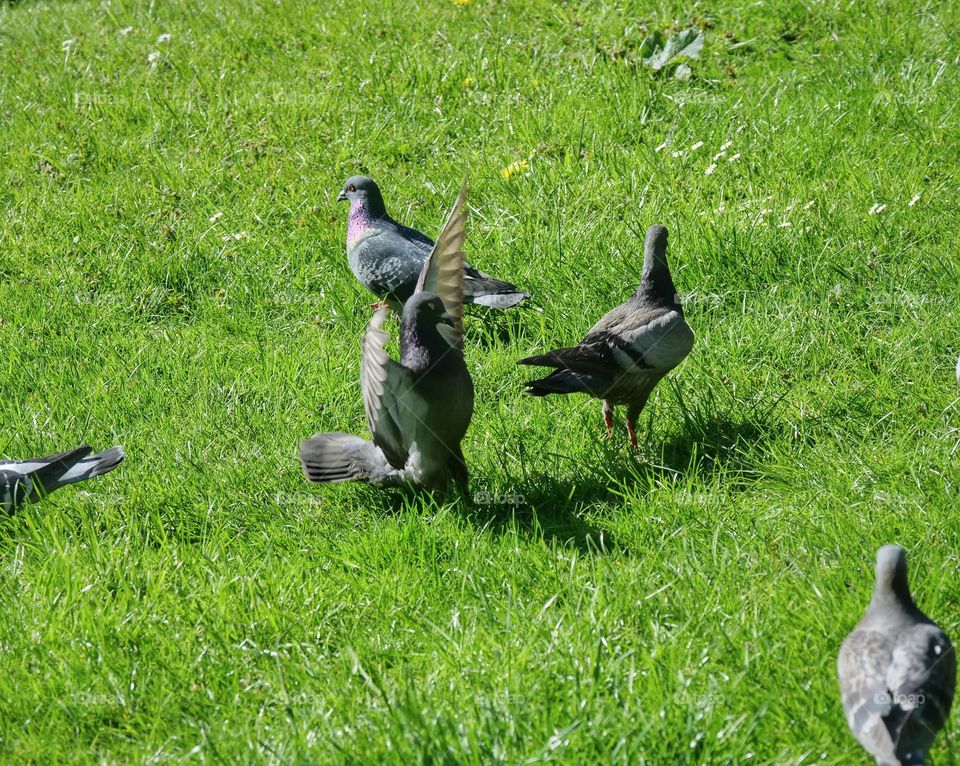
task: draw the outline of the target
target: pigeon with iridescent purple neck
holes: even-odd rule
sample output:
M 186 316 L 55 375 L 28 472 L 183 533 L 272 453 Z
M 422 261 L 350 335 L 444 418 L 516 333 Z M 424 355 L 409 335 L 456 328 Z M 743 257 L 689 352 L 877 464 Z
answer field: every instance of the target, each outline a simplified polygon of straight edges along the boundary
M 387 213 L 379 186 L 369 177 L 353 176 L 346 181 L 337 199 L 351 202 L 346 239 L 346 253 L 351 270 L 361 284 L 400 314 L 404 303 L 412 296 L 424 265 L 434 246 L 434 242 L 419 231 L 399 224 Z M 496 279 L 464 263 L 463 302 L 504 309 L 515 306 L 529 296 L 510 283 Z

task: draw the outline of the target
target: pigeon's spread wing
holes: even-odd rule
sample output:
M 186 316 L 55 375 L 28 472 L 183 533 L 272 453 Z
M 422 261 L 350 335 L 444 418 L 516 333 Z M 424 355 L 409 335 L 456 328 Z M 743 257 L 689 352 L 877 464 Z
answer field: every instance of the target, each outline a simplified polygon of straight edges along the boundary
M 880 633 L 858 629 L 849 635 L 842 645 L 838 659 L 838 676 L 844 710 L 852 733 L 868 753 L 883 762 L 896 763 L 896 744 L 891 736 L 885 721 L 893 709 L 893 702 L 886 684 L 886 674 L 891 662 L 891 648 L 889 640 Z
M 408 452 L 400 415 L 400 405 L 411 384 L 410 374 L 406 369 L 389 358 L 385 348 L 390 336 L 381 327 L 386 317 L 386 309 L 381 308 L 374 314 L 363 337 L 361 364 L 361 384 L 364 404 L 369 429 L 375 445 L 379 447 L 394 468 L 402 468 L 406 463 Z
M 465 240 L 467 186 L 464 184 L 439 235 L 433 248 L 424 265 L 417 283 L 416 292 L 430 292 L 440 297 L 448 314 L 453 318 L 454 328 L 448 339 L 454 347 L 460 348 L 462 344 L 463 326 L 462 320 L 464 295 L 465 257 L 462 248 Z

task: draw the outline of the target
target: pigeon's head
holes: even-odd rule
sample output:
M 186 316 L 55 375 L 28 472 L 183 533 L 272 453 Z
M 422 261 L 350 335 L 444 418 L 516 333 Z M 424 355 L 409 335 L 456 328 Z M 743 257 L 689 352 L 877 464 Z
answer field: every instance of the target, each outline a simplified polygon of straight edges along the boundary
M 655 224 L 650 226 L 647 230 L 645 238 L 645 253 L 651 253 L 658 260 L 665 262 L 665 258 L 668 241 L 668 230 L 663 225 Z
M 878 550 L 876 560 L 876 590 L 886 592 L 892 591 L 898 595 L 910 597 L 907 579 L 907 563 L 905 550 L 900 545 L 893 544 L 882 547 Z
M 448 313 L 442 300 L 435 294 L 428 292 L 420 292 L 414 294 L 406 303 L 404 307 L 404 317 L 414 319 L 419 326 L 433 326 L 443 324 L 453 326 L 453 317 Z
M 350 202 L 352 208 L 359 206 L 367 210 L 370 214 L 375 216 L 383 214 L 385 210 L 382 196 L 378 186 L 371 178 L 363 176 L 353 176 L 346 180 L 342 190 L 337 198 L 338 202 L 346 200 Z
M 656 224 L 649 227 L 646 233 L 644 247 L 644 260 L 642 280 L 636 294 L 651 298 L 665 300 L 672 303 L 677 302 L 675 289 L 672 280 L 667 262 L 666 254 L 668 243 L 668 232 L 665 226 Z

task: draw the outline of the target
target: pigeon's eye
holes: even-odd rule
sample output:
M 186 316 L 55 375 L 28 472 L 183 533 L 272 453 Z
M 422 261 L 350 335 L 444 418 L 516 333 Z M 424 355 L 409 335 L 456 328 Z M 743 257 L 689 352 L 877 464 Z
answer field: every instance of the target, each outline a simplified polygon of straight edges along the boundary
M 348 189 L 349 192 L 356 192 L 356 188 L 355 185 L 350 185 Z

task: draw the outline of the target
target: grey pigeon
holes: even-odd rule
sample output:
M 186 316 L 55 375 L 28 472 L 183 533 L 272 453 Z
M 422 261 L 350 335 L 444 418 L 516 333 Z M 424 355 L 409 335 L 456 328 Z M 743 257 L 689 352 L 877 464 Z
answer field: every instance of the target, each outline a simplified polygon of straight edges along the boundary
M 875 588 L 865 616 L 842 644 L 838 659 L 838 675 L 843 704 L 849 726 L 859 742 L 880 766 L 903 766 L 923 764 L 935 737 L 948 718 L 954 694 L 956 670 L 956 653 L 946 634 L 916 607 L 908 587 L 906 553 L 899 545 L 886 545 L 877 552 Z
M 627 429 L 632 447 L 637 447 L 636 422 L 652 390 L 664 375 L 683 361 L 692 348 L 694 336 L 685 319 L 669 270 L 666 257 L 668 231 L 663 226 L 653 225 L 646 232 L 643 274 L 637 291 L 628 301 L 607 313 L 575 347 L 557 349 L 544 354 L 520 359 L 517 364 L 548 366 L 556 368 L 549 376 L 526 383 L 527 393 L 534 396 L 583 392 L 603 400 L 603 414 L 608 437 L 612 434 L 614 405 L 627 405 Z
M 358 280 L 377 297 L 385 300 L 395 311 L 400 312 L 403 304 L 412 296 L 424 264 L 435 243 L 417 230 L 400 225 L 387 213 L 381 192 L 376 183 L 368 177 L 357 176 L 347 179 L 337 201 L 349 200 L 350 206 L 346 243 L 346 251 L 350 268 Z M 463 301 L 500 309 L 513 307 L 528 297 L 528 293 L 520 291 L 512 284 L 493 278 L 464 263 Z
M 429 256 L 425 260 L 412 294 L 403 309 L 400 330 L 400 363 L 391 360 L 384 348 L 390 337 L 381 327 L 386 317 L 386 309 L 381 307 L 371 320 L 362 341 L 361 382 L 364 405 L 372 441 L 341 433 L 320 433 L 300 444 L 300 458 L 305 475 L 311 482 L 337 482 L 353 480 L 388 486 L 407 484 L 430 490 L 446 488 L 451 479 L 465 487 L 469 476 L 460 445 L 472 417 L 474 396 L 473 383 L 464 360 L 462 348 L 462 328 L 464 268 L 462 246 L 465 238 L 466 188 L 460 194 Z
M 84 445 L 73 450 L 41 458 L 12 462 L 0 462 L 0 509 L 7 513 L 12 513 L 24 505 L 41 499 L 60 487 L 106 473 L 114 469 L 124 458 L 124 453 L 120 445 L 93 455 L 91 446 Z

